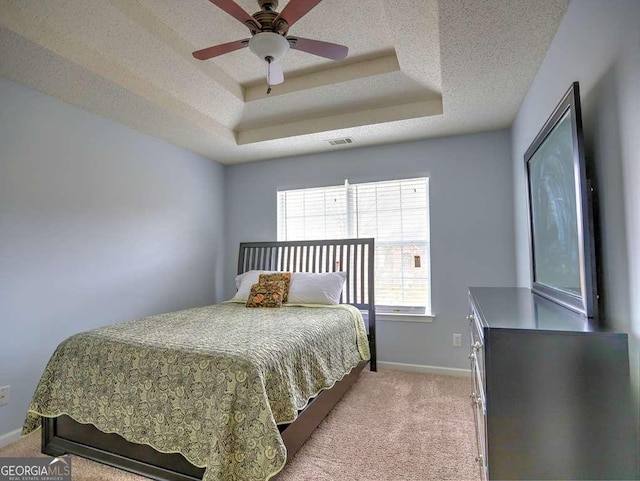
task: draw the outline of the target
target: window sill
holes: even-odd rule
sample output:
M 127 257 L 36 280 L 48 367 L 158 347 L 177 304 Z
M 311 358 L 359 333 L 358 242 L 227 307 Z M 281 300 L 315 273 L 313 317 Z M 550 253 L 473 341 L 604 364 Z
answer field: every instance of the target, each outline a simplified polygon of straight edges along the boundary
M 376 317 L 376 321 L 408 322 L 422 322 L 431 323 L 436 318 L 435 314 L 418 314 L 396 313 L 391 314 L 387 313 L 383 314 L 382 313 L 378 314 L 377 312 Z

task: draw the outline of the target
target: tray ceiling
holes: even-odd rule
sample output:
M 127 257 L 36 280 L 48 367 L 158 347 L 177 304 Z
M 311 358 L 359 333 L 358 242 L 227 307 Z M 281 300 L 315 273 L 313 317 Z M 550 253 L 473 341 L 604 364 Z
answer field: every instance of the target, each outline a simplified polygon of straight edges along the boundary
M 243 25 L 206 0 L 52 0 L 45 2 L 25 0 L 0 0 L 0 75 L 224 163 L 230 163 L 505 128 L 510 125 L 566 9 L 567 0 L 492 0 L 356 1 L 324 0 L 291 28 L 290 34 L 348 45 L 349 57 L 338 63 L 291 49 L 283 59 L 285 83 L 277 86 L 267 96 L 263 65 L 247 48 L 204 62 L 193 59 L 191 51 L 251 36 Z M 331 147 L 326 140 L 351 136 L 356 142 L 349 146 Z M 259 10 L 256 0 L 236 0 L 249 14 Z M 281 0 L 278 11 L 288 2 Z

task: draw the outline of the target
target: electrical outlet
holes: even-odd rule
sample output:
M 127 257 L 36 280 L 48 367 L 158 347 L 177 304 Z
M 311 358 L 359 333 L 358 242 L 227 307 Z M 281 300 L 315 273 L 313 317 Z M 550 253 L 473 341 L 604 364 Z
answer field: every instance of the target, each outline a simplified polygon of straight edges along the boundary
M 460 334 L 453 334 L 453 344 L 451 344 L 455 347 L 461 347 L 462 345 L 462 335 Z
M 9 403 L 9 399 L 10 387 L 9 385 L 5 386 L 0 387 L 0 406 L 5 405 Z

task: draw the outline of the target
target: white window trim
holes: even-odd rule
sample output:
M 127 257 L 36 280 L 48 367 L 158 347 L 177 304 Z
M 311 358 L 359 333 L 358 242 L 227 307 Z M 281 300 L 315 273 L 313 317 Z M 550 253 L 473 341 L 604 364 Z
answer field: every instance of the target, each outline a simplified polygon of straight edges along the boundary
M 430 323 L 435 321 L 436 315 L 434 314 L 408 314 L 404 313 L 384 314 L 380 314 L 376 313 L 376 322 L 378 321 L 405 322 Z

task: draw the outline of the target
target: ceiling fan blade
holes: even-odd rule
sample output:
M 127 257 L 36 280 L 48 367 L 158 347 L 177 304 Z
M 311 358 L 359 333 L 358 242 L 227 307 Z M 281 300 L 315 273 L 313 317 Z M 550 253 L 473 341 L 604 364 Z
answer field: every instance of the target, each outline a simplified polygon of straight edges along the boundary
M 208 0 L 212 3 L 244 24 L 250 23 L 257 28 L 261 28 L 257 21 L 250 15 L 232 0 Z
M 274 26 L 278 20 L 285 20 L 290 27 L 323 0 L 290 0 L 286 6 L 278 16 L 274 22 Z
M 248 46 L 249 39 L 239 40 L 206 48 L 193 52 L 192 55 L 197 59 L 201 60 L 205 60 L 225 54 Z
M 267 64 L 267 81 L 268 85 L 276 85 L 284 83 L 284 76 L 282 63 L 279 61 L 274 61 Z
M 289 42 L 291 48 L 334 60 L 342 60 L 348 55 L 348 47 L 342 45 L 299 37 L 294 37 L 290 36 L 286 38 Z

